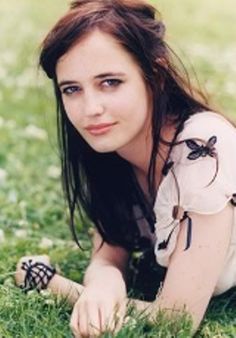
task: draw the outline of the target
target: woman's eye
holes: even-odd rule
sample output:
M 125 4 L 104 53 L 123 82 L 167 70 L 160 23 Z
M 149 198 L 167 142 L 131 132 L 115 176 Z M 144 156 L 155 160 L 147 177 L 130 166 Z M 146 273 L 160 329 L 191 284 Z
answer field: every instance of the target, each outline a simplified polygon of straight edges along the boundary
M 104 81 L 103 80 L 103 85 L 106 87 L 116 87 L 121 84 L 122 81 L 117 79 L 108 79 Z
M 71 87 L 67 87 L 62 90 L 62 93 L 66 95 L 71 95 L 80 91 L 79 87 L 75 86 L 69 86 Z

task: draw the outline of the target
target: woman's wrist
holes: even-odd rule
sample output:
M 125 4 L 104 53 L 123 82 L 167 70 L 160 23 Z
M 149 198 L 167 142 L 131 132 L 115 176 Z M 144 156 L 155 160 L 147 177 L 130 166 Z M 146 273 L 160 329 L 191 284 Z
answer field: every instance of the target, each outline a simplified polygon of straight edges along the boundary
M 67 299 L 68 302 L 72 305 L 74 305 L 83 291 L 84 290 L 84 286 L 75 282 L 72 281 L 58 274 L 55 274 L 51 280 L 48 285 L 48 289 L 54 294 L 58 295 L 63 298 Z
M 56 273 L 56 271 L 52 265 L 51 265 L 49 257 L 46 255 L 40 255 L 36 256 L 26 256 L 21 258 L 17 265 L 15 276 L 16 285 L 20 287 L 26 292 L 35 289 L 39 291 L 44 289 L 48 289 L 54 294 L 67 299 L 69 303 L 73 305 L 78 299 L 84 288 L 83 286 L 68 279 Z
M 123 284 L 125 288 L 125 280 L 123 274 L 120 269 L 115 266 L 108 264 L 101 264 L 103 265 L 97 264 L 91 264 L 86 271 L 84 279 L 84 286 L 86 286 L 93 283 L 100 283 L 104 285 L 104 283 L 109 284 L 109 286 L 113 285 L 113 284 L 117 285 L 118 283 L 119 285 Z

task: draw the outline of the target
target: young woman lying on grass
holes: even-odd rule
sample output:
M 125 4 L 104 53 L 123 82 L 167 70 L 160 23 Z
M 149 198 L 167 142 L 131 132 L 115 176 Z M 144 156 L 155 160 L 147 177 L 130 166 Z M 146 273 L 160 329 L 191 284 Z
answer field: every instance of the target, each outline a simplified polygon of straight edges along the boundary
M 23 282 L 26 288 L 51 288 L 53 292 L 67 296 L 74 307 L 71 319 L 71 327 L 75 336 L 95 336 L 106 330 L 112 331 L 119 320 L 116 329 L 122 327 L 128 301 L 127 290 L 138 286 L 144 300 L 132 299 L 132 304 L 140 311 L 145 310 L 150 319 L 154 319 L 159 310 L 186 310 L 193 318 L 193 332 L 199 326 L 212 296 L 222 293 L 236 284 L 236 157 L 234 153 L 236 134 L 234 127 L 224 118 L 210 108 L 203 96 L 195 91 L 173 61 L 173 54 L 165 41 L 165 27 L 152 6 L 141 0 L 78 0 L 73 2 L 70 9 L 58 22 L 44 40 L 40 57 L 40 65 L 53 82 L 57 104 L 59 142 L 63 179 L 63 186 L 71 215 L 71 229 L 77 242 L 73 217 L 78 211 L 82 218 L 87 217 L 95 226 L 91 261 L 85 273 L 83 286 L 57 275 L 46 257 L 23 258 L 18 266 L 17 283 Z M 136 274 L 130 270 L 130 256 L 137 251 L 142 253 L 141 264 L 135 266 Z M 165 275 L 160 287 L 160 274 Z M 36 275 L 41 268 L 42 279 Z

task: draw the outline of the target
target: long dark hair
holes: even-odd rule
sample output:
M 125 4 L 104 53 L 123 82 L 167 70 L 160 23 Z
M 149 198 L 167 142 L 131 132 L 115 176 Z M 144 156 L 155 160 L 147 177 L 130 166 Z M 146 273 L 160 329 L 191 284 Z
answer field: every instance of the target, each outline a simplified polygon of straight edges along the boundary
M 194 113 L 210 109 L 204 96 L 193 88 L 185 71 L 180 72 L 173 60 L 174 54 L 164 40 L 165 26 L 159 18 L 159 14 L 154 7 L 142 0 L 77 0 L 72 3 L 70 9 L 57 23 L 49 33 L 43 42 L 40 58 L 40 65 L 54 84 L 57 107 L 58 137 L 61 156 L 63 186 L 70 211 L 71 227 L 74 238 L 78 243 L 74 224 L 75 210 L 79 210 L 80 216 L 89 218 L 95 225 L 105 242 L 115 245 L 120 245 L 129 250 L 138 249 L 150 244 L 141 236 L 137 222 L 137 217 L 134 213 L 134 206 L 139 206 L 142 212 L 142 217 L 148 221 L 152 231 L 155 220 L 153 206 L 141 190 L 130 164 L 115 153 L 97 153 L 86 143 L 69 120 L 63 106 L 61 95 L 57 82 L 56 67 L 59 58 L 63 55 L 83 37 L 95 29 L 98 29 L 113 36 L 129 53 L 133 55 L 143 74 L 144 79 L 148 84 L 151 90 L 153 99 L 152 130 L 153 146 L 148 175 L 148 182 L 151 201 L 155 200 L 155 167 L 161 138 L 160 134 L 163 125 L 170 123 L 176 127 L 176 132 L 173 140 L 169 145 L 171 149 L 186 120 Z

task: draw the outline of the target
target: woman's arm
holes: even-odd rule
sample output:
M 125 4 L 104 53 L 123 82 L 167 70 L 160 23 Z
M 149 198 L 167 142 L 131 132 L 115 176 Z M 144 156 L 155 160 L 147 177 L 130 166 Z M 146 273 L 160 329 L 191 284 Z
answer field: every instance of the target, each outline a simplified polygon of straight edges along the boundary
M 85 336 L 96 335 L 103 331 L 107 328 L 112 329 L 118 329 L 122 324 L 122 320 L 126 311 L 126 286 L 124 278 L 127 263 L 129 256 L 127 251 L 117 246 L 112 246 L 104 242 L 101 247 L 102 240 L 99 234 L 95 231 L 93 242 L 93 249 L 90 263 L 86 271 L 84 279 L 84 285 L 81 285 L 59 275 L 55 274 L 48 284 L 47 288 L 53 293 L 67 299 L 70 304 L 74 306 L 71 318 L 71 327 L 76 337 L 81 335 Z M 24 283 L 25 275 L 25 270 L 22 270 L 22 263 L 32 261 L 31 263 L 40 262 L 50 266 L 49 256 L 43 255 L 41 256 L 34 256 L 22 257 L 17 266 L 17 270 L 15 276 L 17 285 Z M 116 319 L 119 318 L 119 324 Z M 116 318 L 113 317 L 118 314 Z
M 142 311 L 145 309 L 149 312 L 153 318 L 159 309 L 164 309 L 171 313 L 171 309 L 183 310 L 184 309 L 192 316 L 193 322 L 193 329 L 196 330 L 200 323 L 203 317 L 213 293 L 221 272 L 223 268 L 230 241 L 233 221 L 233 207 L 229 204 L 220 212 L 213 215 L 208 215 L 190 214 L 193 225 L 192 243 L 189 249 L 184 251 L 186 241 L 187 223 L 182 223 L 175 250 L 171 258 L 167 273 L 162 290 L 157 300 L 151 304 L 134 300 L 132 302 L 137 309 Z
M 84 286 L 86 286 L 90 283 L 97 279 L 101 280 L 105 280 L 107 283 L 107 278 L 112 281 L 114 276 L 114 281 L 118 280 L 122 280 L 124 282 L 125 273 L 129 256 L 128 252 L 124 249 L 118 246 L 114 246 L 110 245 L 105 242 L 102 245 L 102 239 L 98 232 L 95 229 L 93 240 L 93 248 L 90 263 L 85 273 L 84 280 Z
M 159 310 L 164 310 L 171 315 L 173 309 L 182 311 L 186 311 L 191 315 L 193 322 L 193 330 L 197 329 L 203 317 L 223 268 L 230 241 L 233 221 L 233 207 L 229 204 L 220 212 L 213 215 L 208 215 L 190 214 L 192 219 L 193 227 L 192 243 L 189 249 L 184 251 L 186 240 L 187 226 L 186 221 L 182 223 L 177 242 L 176 248 L 171 258 L 167 273 L 160 296 L 155 301 L 151 303 L 133 299 L 129 300 L 130 304 L 134 306 L 139 312 L 146 313 L 155 321 L 155 316 Z M 126 263 L 128 258 L 128 254 L 123 249 L 111 247 L 105 244 L 104 251 L 101 250 L 100 254 L 94 250 L 93 259 L 86 275 L 86 283 L 90 281 L 103 271 L 99 267 L 107 268 L 108 279 L 104 281 L 104 287 L 109 284 L 112 279 L 115 278 L 116 270 L 124 272 Z M 100 244 L 100 240 L 99 236 L 95 241 L 95 248 Z
M 140 312 L 149 314 L 149 318 L 155 319 L 155 316 L 159 310 L 167 310 L 171 314 L 171 309 L 188 311 L 193 319 L 194 330 L 196 330 L 205 312 L 223 267 L 230 241 L 232 228 L 233 206 L 227 205 L 222 211 L 214 215 L 208 215 L 190 214 L 193 224 L 193 229 L 192 242 L 190 248 L 186 251 L 184 251 L 186 240 L 186 228 L 187 224 L 183 222 L 179 233 L 176 248 L 171 258 L 167 273 L 160 296 L 155 301 L 151 303 L 133 299 L 128 302 Z M 52 292 L 67 297 L 72 305 L 77 304 L 85 289 L 91 284 L 95 292 L 102 290 L 101 297 L 105 300 L 109 298 L 108 293 L 113 293 L 112 281 L 116 285 L 123 285 L 124 282 L 123 277 L 128 258 L 128 254 L 125 250 L 118 247 L 114 247 L 104 243 L 103 247 L 98 251 L 101 241 L 100 236 L 96 234 L 94 240 L 94 248 L 91 262 L 85 275 L 85 287 L 77 283 L 71 281 L 59 275 L 55 275 L 48 285 Z M 79 315 L 76 307 L 73 313 L 71 326 L 78 332 L 78 321 Z M 19 264 L 16 276 L 17 284 L 22 282 L 24 273 L 21 269 Z M 39 256 L 39 260 L 46 261 Z M 23 257 L 21 261 L 25 261 Z
M 125 285 L 124 277 L 127 263 L 129 256 L 128 252 L 122 248 L 117 246 L 111 246 L 104 242 L 101 247 L 102 240 L 100 235 L 94 230 L 93 242 L 93 246 L 90 264 L 86 270 L 84 278 L 84 285 L 79 284 L 60 275 L 56 274 L 53 277 L 50 281 L 47 288 L 51 290 L 53 294 L 60 295 L 67 299 L 70 304 L 74 305 L 80 295 L 83 291 L 84 287 L 94 282 L 97 283 L 97 280 L 107 282 L 109 279 L 109 283 L 116 282 L 114 283 L 120 282 Z M 17 265 L 15 277 L 16 283 L 18 285 L 23 285 L 26 272 L 22 268 L 22 263 L 32 260 L 33 263 L 37 262 L 41 262 L 50 267 L 50 258 L 46 255 L 37 255 L 33 256 L 25 256 L 20 259 Z

